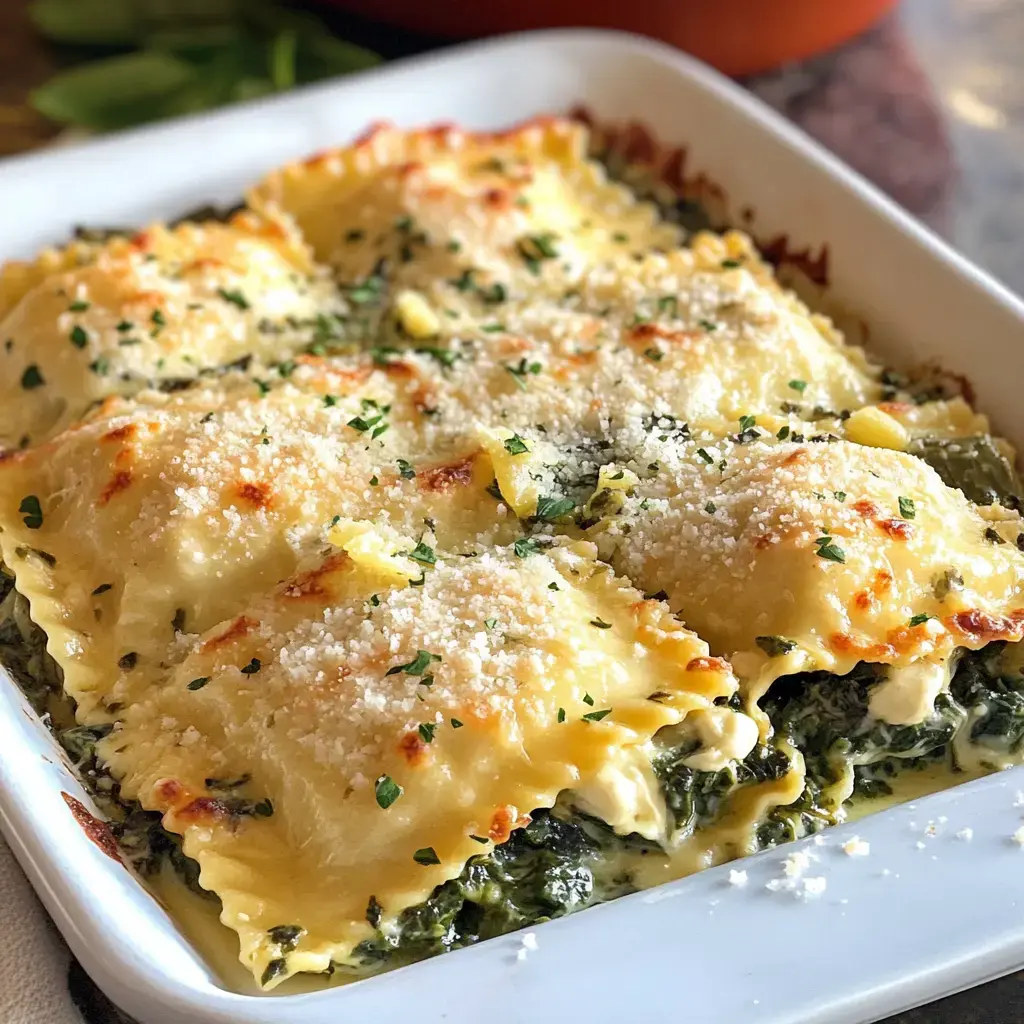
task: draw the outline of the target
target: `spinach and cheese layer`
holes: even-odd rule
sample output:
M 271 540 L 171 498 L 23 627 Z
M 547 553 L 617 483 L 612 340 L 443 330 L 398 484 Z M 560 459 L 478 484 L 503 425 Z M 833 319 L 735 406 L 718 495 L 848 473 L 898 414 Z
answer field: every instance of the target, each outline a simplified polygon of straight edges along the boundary
M 246 967 L 268 989 L 299 972 L 363 974 L 466 945 L 809 834 L 916 777 L 937 787 L 1024 760 L 1024 529 L 1012 451 L 958 393 L 884 369 L 782 285 L 746 235 L 685 230 L 586 158 L 586 131 L 567 120 L 541 119 L 502 133 L 376 128 L 354 144 L 273 172 L 249 191 L 247 208 L 226 217 L 87 237 L 0 272 L 0 658 L 56 732 L 140 872 L 170 861 L 191 887 L 216 899 Z

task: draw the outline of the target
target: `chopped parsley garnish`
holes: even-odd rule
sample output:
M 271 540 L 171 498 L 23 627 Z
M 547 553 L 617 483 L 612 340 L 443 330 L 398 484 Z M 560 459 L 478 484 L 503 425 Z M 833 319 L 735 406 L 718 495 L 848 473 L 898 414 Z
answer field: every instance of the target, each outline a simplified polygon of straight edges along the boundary
M 716 330 L 718 325 L 714 322 L 707 319 L 702 318 L 698 319 L 698 323 L 706 332 L 712 332 Z
M 796 649 L 797 644 L 793 641 L 783 637 L 774 635 L 758 636 L 755 639 L 756 645 L 770 657 L 778 657 L 786 655 Z
M 408 552 L 408 557 L 424 565 L 433 566 L 436 562 L 436 556 L 433 548 L 420 541 L 412 551 Z
M 323 396 L 323 401 L 324 407 L 328 408 L 336 406 L 338 401 L 337 397 L 329 394 Z
M 37 496 L 30 495 L 23 498 L 19 506 L 19 512 L 24 516 L 23 521 L 26 527 L 35 530 L 40 528 L 43 524 L 43 515 L 40 502 Z
M 126 320 L 123 320 L 116 325 L 116 331 L 123 333 L 130 331 L 134 328 L 134 323 Z
M 415 472 L 411 464 L 405 459 L 400 458 L 396 460 L 399 469 L 399 473 L 402 479 L 411 479 L 415 477 Z
M 664 353 L 658 349 L 653 347 L 650 347 L 644 350 L 643 355 L 650 360 L 654 362 L 660 362 L 664 357 Z
M 521 558 L 525 558 L 538 552 L 539 546 L 536 541 L 530 538 L 520 538 L 514 542 L 513 548 L 516 556 Z
M 590 620 L 590 625 L 602 629 L 608 629 L 612 628 L 612 624 L 604 621 L 599 617 Z
M 659 297 L 657 304 L 658 311 L 664 313 L 668 313 L 673 316 L 677 316 L 678 305 L 678 301 L 675 296 L 668 295 Z
M 558 498 L 551 496 L 539 496 L 537 502 L 537 507 L 534 518 L 545 521 L 552 521 L 568 514 L 576 507 L 573 500 L 566 498 Z
M 911 617 L 908 621 L 908 625 L 911 627 L 916 627 L 928 621 L 932 616 L 926 613 L 919 613 Z
M 799 379 L 793 379 L 788 382 L 788 387 L 802 394 L 807 389 L 807 382 Z
M 161 327 L 166 326 L 166 319 L 163 312 L 159 309 L 154 309 L 151 315 L 151 322 L 157 327 Z
M 600 721 L 610 714 L 612 709 L 609 708 L 588 713 L 582 716 L 582 720 L 596 722 Z
M 537 362 L 529 362 L 524 356 L 516 366 L 505 365 L 505 369 L 511 374 L 517 385 L 522 390 L 527 390 L 527 383 L 526 379 L 527 375 L 536 375 L 540 373 L 542 369 L 541 363 Z
M 450 723 L 453 729 L 462 728 L 464 723 L 459 720 L 455 718 L 451 718 Z
M 250 304 L 246 297 L 238 290 L 228 290 L 222 288 L 218 290 L 218 294 L 223 300 L 232 304 L 243 310 L 249 310 Z
M 75 325 L 70 331 L 69 338 L 72 344 L 79 349 L 84 349 L 88 343 L 88 335 L 84 328 L 79 325 Z
M 403 793 L 403 789 L 388 775 L 382 775 L 376 780 L 375 787 L 375 795 L 377 803 L 382 809 L 386 809 L 392 805 Z
M 84 312 L 90 308 L 90 304 L 88 301 L 80 300 L 74 300 L 68 307 L 69 312 Z
M 908 497 L 898 496 L 898 504 L 901 517 L 908 520 L 915 518 L 916 512 L 915 504 L 914 500 Z
M 199 677 L 194 679 L 187 684 L 187 689 L 193 691 L 199 690 L 207 684 L 212 677 L 207 676 L 205 677 Z
M 469 291 L 475 287 L 473 279 L 476 270 L 467 267 L 459 277 L 451 282 L 456 289 L 461 292 Z
M 756 416 L 748 414 L 743 416 L 739 419 L 739 423 L 741 432 L 745 432 L 750 430 L 756 426 Z
M 582 699 L 584 703 L 592 707 L 595 703 L 593 697 L 589 693 L 585 693 Z
M 109 583 L 105 583 L 98 586 L 91 592 L 93 596 L 98 596 L 110 591 L 113 587 L 113 585 Z
M 369 431 L 379 424 L 380 424 L 383 418 L 383 414 L 378 414 L 377 416 L 366 419 L 360 416 L 354 417 L 345 424 L 361 433 Z
M 416 850 L 413 855 L 413 860 L 424 866 L 428 866 L 440 864 L 440 860 L 437 855 L 433 847 L 424 847 Z
M 815 540 L 815 544 L 819 546 L 816 552 L 818 557 L 839 563 L 845 563 L 845 552 L 835 542 L 831 536 L 826 535 Z
M 457 361 L 462 358 L 460 352 L 435 347 L 425 346 L 414 348 L 415 353 L 428 356 L 438 362 L 441 366 L 446 368 L 450 367 Z
M 110 367 L 109 360 L 105 357 L 101 356 L 89 364 L 90 371 L 100 376 L 108 375 Z
M 370 478 L 369 483 L 370 485 L 375 487 L 379 485 L 379 481 L 378 476 L 374 475 Z
M 277 365 L 278 374 L 283 378 L 287 378 L 294 372 L 297 367 L 297 364 L 295 360 L 285 360 Z
M 702 447 L 698 448 L 696 453 L 705 463 L 710 465 L 714 463 L 714 458 L 709 454 L 705 448 Z
M 261 667 L 261 661 L 257 658 L 253 657 L 249 663 L 244 667 L 240 669 L 241 674 L 252 675 L 260 671 Z
M 839 490 L 841 491 L 834 491 L 833 494 L 836 500 L 840 502 L 840 503 L 845 502 L 847 496 L 846 492 Z
M 564 723 L 566 719 L 566 713 L 564 708 L 559 707 L 557 713 L 557 723 Z
M 469 838 L 480 844 L 486 844 L 490 842 L 488 838 L 480 836 L 474 834 L 470 834 Z
M 497 333 L 505 331 L 506 329 L 505 325 L 501 323 L 489 323 L 491 324 L 482 325 L 480 329 L 486 333 Z
M 717 506 L 713 502 L 709 501 L 704 505 L 704 510 L 709 514 L 714 514 L 717 510 Z
M 137 652 L 128 652 L 119 659 L 118 664 L 119 668 L 124 671 L 130 671 L 136 667 L 138 660 L 138 656 Z
M 363 282 L 349 289 L 347 293 L 348 300 L 357 305 L 365 305 L 373 303 L 379 299 L 384 283 L 383 279 L 376 275 L 372 275 Z
M 503 446 L 508 453 L 512 455 L 518 455 L 530 452 L 530 450 L 523 439 L 515 432 L 512 437 L 503 441 Z
M 560 591 L 559 585 L 555 582 L 548 583 L 548 589 L 554 591 Z
M 477 291 L 484 302 L 490 304 L 499 304 L 503 302 L 507 299 L 507 290 L 503 284 L 498 281 L 487 287 L 478 287 Z
M 987 527 L 984 533 L 984 538 L 994 544 L 1003 544 L 1005 542 L 999 533 L 992 527 Z
M 531 273 L 539 274 L 541 261 L 558 258 L 559 253 L 555 243 L 557 236 L 549 232 L 536 235 L 523 237 L 517 243 L 517 248 Z
M 417 651 L 416 657 L 406 664 L 391 667 L 385 672 L 388 676 L 400 673 L 415 676 L 423 676 L 427 669 L 432 663 L 442 661 L 442 656 L 421 649 Z
M 498 620 L 495 618 L 489 618 L 484 620 L 484 624 L 485 628 L 489 630 L 493 630 L 497 625 Z
M 777 439 L 781 441 L 785 441 L 789 437 L 790 431 L 790 427 L 787 425 L 783 425 L 779 430 L 776 435 Z
M 725 269 L 733 269 L 738 268 L 742 265 L 740 260 L 729 258 L 721 261 L 720 266 Z
M 21 378 L 21 387 L 26 390 L 31 390 L 46 384 L 39 367 L 35 364 L 30 364 L 24 371 Z
M 425 743 L 432 743 L 437 726 L 433 723 L 421 723 L 418 727 L 418 733 Z

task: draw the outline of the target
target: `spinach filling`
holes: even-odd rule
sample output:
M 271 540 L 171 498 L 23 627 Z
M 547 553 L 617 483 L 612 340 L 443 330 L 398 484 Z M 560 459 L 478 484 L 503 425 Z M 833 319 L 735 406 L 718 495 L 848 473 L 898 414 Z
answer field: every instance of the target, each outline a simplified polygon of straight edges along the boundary
M 1024 749 L 1024 673 L 1006 668 L 1003 643 L 993 644 L 979 652 L 962 652 L 948 694 L 939 695 L 932 714 L 920 725 L 892 726 L 873 718 L 868 711 L 871 688 L 883 678 L 884 667 L 861 664 L 844 678 L 817 671 L 780 679 L 760 704 L 772 723 L 773 735 L 742 760 L 717 771 L 695 770 L 684 763 L 696 748 L 693 741 L 666 746 L 652 762 L 679 840 L 719 822 L 736 793 L 745 787 L 782 778 L 792 767 L 793 750 L 799 750 L 806 764 L 806 786 L 796 802 L 772 808 L 755 828 L 755 846 L 765 849 L 815 832 L 837 821 L 844 804 L 893 792 L 889 780 L 901 771 L 944 763 L 956 770 L 956 739 L 965 739 L 991 768 Z M 507 842 L 468 861 L 459 877 L 437 887 L 426 901 L 403 912 L 393 924 L 382 927 L 380 906 L 371 898 L 366 915 L 376 934 L 358 947 L 352 960 L 360 973 L 424 958 L 557 917 L 635 889 L 630 867 L 643 857 L 662 855 L 659 846 L 637 835 L 620 836 L 599 820 L 577 810 L 566 793 L 553 810 L 536 810 L 527 826 L 514 832 Z M 72 702 L 62 692 L 60 671 L 45 651 L 45 637 L 29 618 L 27 601 L 13 589 L 13 579 L 0 569 L 0 658 L 55 734 L 107 816 L 128 860 L 144 875 L 152 875 L 168 862 L 192 890 L 215 902 L 217 898 L 198 885 L 198 865 L 182 854 L 180 838 L 162 828 L 159 815 L 120 799 L 118 785 L 97 761 L 96 744 L 112 727 L 75 725 Z
M 951 438 L 929 437 L 915 439 L 910 446 L 909 451 L 930 465 L 938 474 L 947 486 L 960 489 L 969 500 L 980 505 L 989 505 L 997 502 L 1011 509 L 1020 509 L 1024 490 L 1012 463 L 988 434 L 971 437 Z
M 802 752 L 805 761 L 806 785 L 801 801 L 809 801 L 808 813 L 821 818 L 823 824 L 833 823 L 842 804 L 851 799 L 889 794 L 893 791 L 884 778 L 905 769 L 923 767 L 946 758 L 951 740 L 966 718 L 965 709 L 947 694 L 939 694 L 932 714 L 918 725 L 892 725 L 870 716 L 868 708 L 871 688 L 884 678 L 884 667 L 862 663 L 844 678 L 820 671 L 780 678 L 761 702 L 777 733 Z
M 1001 768 L 1007 759 L 1016 759 L 1024 748 L 1024 675 L 1020 669 L 1007 670 L 1002 656 L 1007 644 L 998 641 L 979 651 L 964 657 L 951 685 L 952 696 L 967 710 L 967 737 L 981 763 L 993 768 Z M 985 758 L 988 751 L 992 760 Z
M 530 925 L 565 915 L 592 903 L 631 891 L 629 875 L 609 876 L 609 856 L 627 849 L 647 853 L 659 848 L 636 836 L 620 837 L 596 819 L 561 806 L 554 810 L 534 811 L 531 822 L 489 853 L 470 859 L 460 876 L 436 888 L 428 900 L 401 913 L 395 925 L 385 931 L 378 928 L 376 937 L 361 944 L 354 953 L 363 967 L 413 960 L 468 945 Z M 368 922 L 377 927 L 380 922 L 380 908 L 372 898 L 367 913 Z

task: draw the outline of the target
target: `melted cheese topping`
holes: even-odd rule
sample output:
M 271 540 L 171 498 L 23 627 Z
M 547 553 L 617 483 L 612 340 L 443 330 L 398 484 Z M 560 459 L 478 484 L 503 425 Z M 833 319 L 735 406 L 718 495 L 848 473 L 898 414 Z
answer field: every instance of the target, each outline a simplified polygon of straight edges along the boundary
M 280 953 L 269 930 L 285 922 L 304 930 L 285 972 L 326 969 L 330 961 L 347 962 L 356 944 L 373 933 L 365 918 L 371 897 L 381 906 L 385 924 L 461 871 L 466 859 L 505 839 L 533 808 L 552 806 L 561 790 L 612 787 L 636 765 L 633 753 L 662 728 L 736 690 L 731 673 L 658 602 L 648 601 L 594 560 L 591 546 L 519 557 L 506 548 L 473 558 L 439 562 L 416 589 L 343 557 L 316 567 L 316 597 L 287 583 L 271 597 L 246 609 L 244 631 L 223 623 L 198 640 L 185 661 L 131 708 L 103 748 L 127 795 L 163 812 L 168 827 L 183 834 L 186 853 L 201 864 L 201 883 L 221 895 L 224 920 L 241 934 L 243 960 L 260 976 Z M 232 815 L 213 779 L 247 779 L 229 795 L 271 802 L 273 814 Z
M 899 452 L 862 447 L 843 441 L 799 444 L 758 442 L 705 447 L 693 442 L 661 446 L 660 474 L 638 486 L 617 520 L 597 529 L 617 568 L 647 590 L 666 590 L 671 606 L 748 680 L 756 697 L 778 675 L 816 669 L 844 675 L 862 660 L 903 666 L 923 659 L 942 664 L 958 646 L 976 649 L 996 639 L 1019 640 L 1024 633 L 1024 556 L 1013 542 L 1024 526 L 1016 513 L 1002 512 L 995 523 L 921 461 Z M 956 578 L 957 587 L 941 585 Z
M 371 274 L 382 258 L 395 262 L 399 281 L 459 277 L 464 270 L 480 271 L 507 282 L 511 270 L 523 287 L 543 278 L 542 268 L 551 262 L 571 271 L 609 259 L 626 259 L 655 247 L 668 248 L 678 244 L 678 229 L 659 221 L 652 205 L 639 203 L 628 189 L 608 182 L 601 166 L 585 159 L 585 133 L 578 125 L 559 119 L 542 119 L 502 134 L 465 132 L 451 126 L 409 133 L 386 125 L 377 126 L 353 146 L 322 153 L 274 172 L 248 194 L 253 208 L 292 218 L 319 258 L 335 268 L 342 280 L 359 280 Z
M 231 386 L 164 395 L 149 392 L 133 404 L 112 404 L 107 415 L 82 424 L 46 445 L 0 460 L 0 549 L 64 673 L 66 687 L 88 717 L 100 701 L 124 703 L 148 677 L 177 628 L 200 632 L 239 610 L 249 597 L 291 574 L 304 556 L 321 544 L 331 519 L 373 520 L 445 550 L 473 550 L 477 544 L 509 541 L 521 532 L 514 518 L 486 491 L 494 472 L 478 442 L 433 433 L 417 410 L 420 384 L 415 374 L 365 367 L 347 379 L 329 375 L 330 406 L 322 394 L 283 382 L 263 397 L 248 379 L 230 381 Z M 39 502 L 42 520 L 36 524 L 19 509 L 29 495 Z M 131 664 L 126 672 L 117 667 L 127 655 Z M 375 430 L 386 423 L 391 428 L 374 438 Z
M 117 238 L 100 247 L 72 249 L 85 263 L 49 256 L 36 271 L 8 277 L 10 306 L 0 323 L 0 448 L 35 443 L 69 425 L 105 396 L 136 393 L 153 381 L 180 382 L 243 357 L 282 358 L 314 337 L 317 316 L 344 308 L 332 282 L 314 269 L 304 246 L 279 225 L 244 213 L 228 223 L 187 224 L 171 229 L 156 225 L 131 239 Z M 15 278 L 24 293 L 14 302 Z M 56 263 L 61 272 L 44 273 Z
M 252 210 L 225 223 L 152 228 L 131 239 L 76 244 L 0 270 L 0 546 L 85 723 L 116 723 L 101 749 L 127 797 L 163 814 L 241 939 L 241 959 L 264 983 L 357 960 L 372 905 L 387 935 L 401 913 L 561 797 L 626 835 L 637 833 L 663 847 L 628 863 L 637 885 L 650 885 L 758 849 L 758 823 L 804 793 L 803 755 L 775 738 L 790 764 L 780 778 L 744 781 L 706 828 L 676 827 L 652 761 L 681 738 L 691 771 L 730 770 L 768 729 L 756 700 L 778 676 L 818 668 L 843 675 L 863 660 L 891 666 L 870 697 L 872 714 L 898 726 L 924 721 L 948 678 L 954 650 L 1024 635 L 1022 524 L 1015 512 L 973 506 L 906 450 L 917 437 L 987 434 L 988 423 L 959 398 L 918 403 L 779 282 L 743 233 L 682 235 L 585 157 L 585 134 L 569 122 L 547 118 L 498 134 L 379 127 L 355 144 L 273 172 L 249 193 Z M 747 692 L 745 713 L 723 705 L 739 686 L 727 655 Z

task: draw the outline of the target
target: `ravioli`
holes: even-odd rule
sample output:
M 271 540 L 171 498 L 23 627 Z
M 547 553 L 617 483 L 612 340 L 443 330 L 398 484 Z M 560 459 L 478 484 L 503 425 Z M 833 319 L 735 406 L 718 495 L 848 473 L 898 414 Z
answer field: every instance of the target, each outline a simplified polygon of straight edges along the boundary
M 329 278 L 315 268 L 304 245 L 279 224 L 243 212 L 227 223 L 185 224 L 170 229 L 158 224 L 130 238 L 117 237 L 100 246 L 73 245 L 67 252 L 46 254 L 37 264 L 5 271 L 8 292 L 0 298 L 7 307 L 0 322 L 0 449 L 41 441 L 68 426 L 108 395 L 131 395 L 154 383 L 171 389 L 236 360 L 256 358 L 278 363 L 316 337 L 318 321 L 348 309 Z
M 844 345 L 835 328 L 780 291 L 762 287 L 763 269 L 751 269 L 721 254 L 746 252 L 747 241 L 740 235 L 727 241 L 698 237 L 693 248 L 647 256 L 626 266 L 592 268 L 558 294 L 540 296 L 511 292 L 482 310 L 477 299 L 434 289 L 418 294 L 434 330 L 424 339 L 410 340 L 411 331 L 376 350 L 383 360 L 418 349 L 447 364 L 447 386 L 438 394 L 438 411 L 449 419 L 471 413 L 486 422 L 519 430 L 538 425 L 567 439 L 596 435 L 638 416 L 665 415 L 720 434 L 733 432 L 742 416 L 766 414 L 781 423 L 821 420 L 823 429 L 839 429 L 840 417 L 881 400 L 880 368 L 871 365 L 858 348 Z
M 357 944 L 373 934 L 368 917 L 386 930 L 402 910 L 422 902 L 436 886 L 459 874 L 468 859 L 504 841 L 538 808 L 550 807 L 564 789 L 614 786 L 617 767 L 630 768 L 655 732 L 735 692 L 732 673 L 656 601 L 649 601 L 594 560 L 591 545 L 525 553 L 499 548 L 469 559 L 439 560 L 416 589 L 381 563 L 337 554 L 198 639 L 186 659 L 128 710 L 103 747 L 126 795 L 164 813 L 165 826 L 184 835 L 184 851 L 200 864 L 200 882 L 223 900 L 222 920 L 240 934 L 242 960 L 269 986 L 298 970 L 323 971 L 333 963 L 358 962 Z
M 65 685 L 88 719 L 99 703 L 124 703 L 158 665 L 177 630 L 201 631 L 232 614 L 252 594 L 291 574 L 301 558 L 317 547 L 333 519 L 372 520 L 442 548 L 473 550 L 475 544 L 518 537 L 520 526 L 486 490 L 494 474 L 477 441 L 435 431 L 420 410 L 421 382 L 405 365 L 375 368 L 368 361 L 341 371 L 325 371 L 314 361 L 293 374 L 309 387 L 282 380 L 264 393 L 246 377 L 227 378 L 222 386 L 166 395 L 148 392 L 134 402 L 111 400 L 104 412 L 41 446 L 0 459 L 0 549 L 38 623 L 48 632 L 50 652 L 64 672 Z
M 320 260 L 332 266 L 342 281 L 358 281 L 372 275 L 386 260 L 393 278 L 408 283 L 461 277 L 463 290 L 503 291 L 514 279 L 520 287 L 540 286 L 550 272 L 572 273 L 595 263 L 626 259 L 654 248 L 669 248 L 678 243 L 678 228 L 660 221 L 652 205 L 638 202 L 629 190 L 608 181 L 601 166 L 585 159 L 585 132 L 571 121 L 553 118 L 535 120 L 501 133 L 472 133 L 447 125 L 407 132 L 388 125 L 377 125 L 350 147 L 330 150 L 275 171 L 248 193 L 253 209 L 292 218 Z
M 743 232 L 687 234 L 586 158 L 586 132 L 567 120 L 544 117 L 499 133 L 378 126 L 354 143 L 271 172 L 248 192 L 249 209 L 225 222 L 155 226 L 134 236 L 75 243 L 0 269 L 0 649 L 37 696 L 60 679 L 79 724 L 61 734 L 102 790 L 143 869 L 161 860 L 170 830 L 239 939 L 241 960 L 267 989 L 298 972 L 371 971 L 474 942 L 797 838 L 842 819 L 850 795 L 878 794 L 904 764 L 997 767 L 1020 759 L 1024 738 L 1020 653 L 992 642 L 1024 638 L 1024 494 L 1005 444 L 941 373 L 910 380 L 874 362 L 785 287 Z
M 862 660 L 910 669 L 930 681 L 932 699 L 948 680 L 949 660 L 957 648 L 977 649 L 997 639 L 1018 641 L 1024 634 L 1024 555 L 1016 544 L 1024 529 L 1020 515 L 997 506 L 975 507 L 920 460 L 907 454 L 845 442 L 769 443 L 762 440 L 744 444 L 661 444 L 658 473 L 638 484 L 616 515 L 591 528 L 619 570 L 641 587 L 666 590 L 671 607 L 748 681 L 755 700 L 777 676 L 816 669 L 844 676 Z

